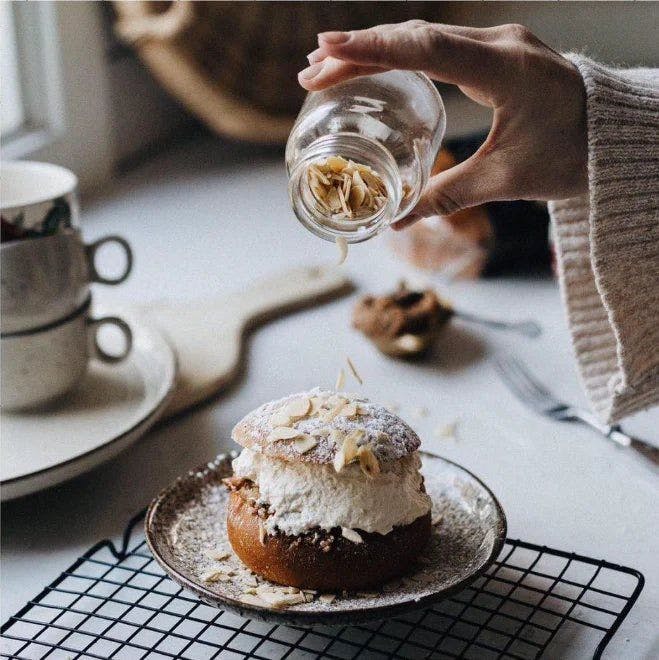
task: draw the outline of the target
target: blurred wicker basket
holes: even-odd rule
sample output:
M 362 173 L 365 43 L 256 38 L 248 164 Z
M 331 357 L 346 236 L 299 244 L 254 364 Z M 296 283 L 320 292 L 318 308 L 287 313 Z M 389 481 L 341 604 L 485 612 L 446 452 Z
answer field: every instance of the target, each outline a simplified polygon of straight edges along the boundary
M 306 63 L 305 55 L 316 47 L 316 33 L 336 29 L 358 29 L 379 23 L 394 22 L 415 18 L 438 20 L 442 3 L 424 2 L 175 2 L 118 1 L 113 4 L 117 15 L 116 32 L 123 41 L 132 45 L 163 86 L 214 131 L 232 138 L 255 142 L 277 144 L 285 141 L 305 94 L 297 83 L 296 74 Z

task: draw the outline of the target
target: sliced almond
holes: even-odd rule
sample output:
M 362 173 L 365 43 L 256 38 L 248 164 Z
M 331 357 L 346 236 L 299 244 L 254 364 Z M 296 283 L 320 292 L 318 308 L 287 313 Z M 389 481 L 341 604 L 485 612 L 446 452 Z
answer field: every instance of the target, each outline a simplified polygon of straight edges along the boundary
M 278 609 L 297 604 L 306 602 L 304 594 L 298 592 L 293 594 L 289 593 L 284 589 L 264 585 L 256 590 L 258 598 L 264 601 L 270 606 Z
M 319 443 L 316 439 L 310 436 L 305 436 L 300 438 L 296 438 L 292 443 L 295 450 L 302 454 L 306 453 L 315 447 Z
M 345 452 L 342 446 L 336 452 L 333 461 L 333 465 L 335 472 L 340 473 L 345 466 L 346 462 Z
M 311 398 L 310 403 L 311 401 L 311 406 L 308 415 L 311 416 L 317 415 L 320 410 L 325 402 L 324 398 L 316 396 Z
M 352 529 L 344 527 L 341 527 L 342 536 L 348 540 L 354 543 L 358 544 L 363 542 L 363 539 L 359 533 Z
M 341 407 L 340 411 L 338 412 L 338 416 L 345 417 L 349 418 L 357 416 L 357 404 L 353 402 L 354 403 L 347 403 Z
M 205 553 L 208 558 L 217 561 L 223 561 L 227 559 L 231 556 L 231 553 L 222 549 L 214 549 L 208 551 Z
M 286 426 L 281 426 L 273 429 L 273 431 L 269 434 L 268 439 L 271 441 L 286 440 L 290 440 L 301 436 L 302 432 L 294 428 Z
M 326 604 L 331 604 L 336 599 L 336 595 L 334 594 L 323 594 L 319 596 L 318 600 L 323 603 Z
M 345 387 L 345 373 L 343 369 L 340 369 L 336 380 L 335 389 L 340 391 L 341 390 Z
M 344 436 L 342 441 L 335 455 L 333 463 L 334 468 L 337 473 L 341 471 L 344 467 L 352 462 L 358 456 L 358 448 L 357 443 L 364 433 L 362 430 L 358 429 Z M 338 436 L 335 436 L 335 442 L 338 440 Z
M 346 201 L 345 195 L 343 191 L 343 181 L 341 187 L 337 188 L 338 193 L 341 204 L 341 207 L 344 213 L 348 217 L 352 217 L 353 213 L 348 207 Z
M 360 429 L 355 429 L 354 431 L 350 431 L 343 442 L 343 446 L 346 454 L 346 464 L 351 463 L 355 460 L 359 451 L 357 444 L 366 434 Z
M 352 374 L 361 386 L 362 384 L 363 386 L 363 381 L 351 359 L 349 357 L 345 357 L 349 368 Z
M 339 258 L 338 265 L 343 264 L 347 258 L 348 254 L 348 244 L 346 238 L 343 236 L 336 236 L 335 242 L 339 250 Z
M 258 534 L 259 538 L 259 541 L 261 545 L 265 545 L 265 542 L 267 534 L 264 526 L 261 520 L 259 520 L 259 530 Z
M 379 474 L 381 470 L 378 460 L 372 451 L 368 446 L 362 446 L 358 448 L 357 453 L 361 470 L 368 478 L 373 478 Z
M 247 592 L 242 594 L 238 598 L 238 600 L 243 603 L 249 605 L 261 607 L 268 607 L 268 603 L 257 596 Z
M 337 212 L 342 210 L 340 197 L 337 188 L 330 188 L 326 200 L 331 210 Z
M 230 580 L 233 575 L 233 571 L 212 570 L 201 576 L 203 582 L 213 583 L 214 582 L 224 581 L 225 582 Z
M 258 586 L 258 581 L 255 576 L 248 574 L 247 575 L 243 575 L 241 578 L 241 583 L 246 586 L 248 587 L 252 587 L 254 588 Z
M 333 172 L 337 173 L 342 172 L 344 168 L 348 165 L 348 161 L 340 156 L 332 156 L 327 159 L 326 163 Z
M 311 400 L 305 397 L 292 400 L 285 405 L 283 411 L 284 409 L 285 414 L 294 419 L 300 419 L 304 417 L 308 414 L 311 407 Z
M 328 179 L 325 172 L 323 172 L 321 168 L 313 165 L 310 165 L 310 172 L 312 172 L 318 180 L 327 186 L 331 183 L 329 177 Z
M 288 415 L 284 409 L 280 409 L 274 413 L 270 419 L 270 422 L 273 427 L 288 427 L 294 420 Z
M 329 438 L 335 445 L 339 450 L 343 445 L 345 437 L 345 433 L 337 429 L 332 429 L 329 434 Z

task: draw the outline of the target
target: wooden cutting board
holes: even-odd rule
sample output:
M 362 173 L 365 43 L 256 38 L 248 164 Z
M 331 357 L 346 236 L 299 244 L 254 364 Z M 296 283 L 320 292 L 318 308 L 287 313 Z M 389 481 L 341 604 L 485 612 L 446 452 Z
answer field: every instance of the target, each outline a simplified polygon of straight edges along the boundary
M 165 303 L 142 308 L 141 312 L 160 329 L 173 346 L 178 358 L 179 374 L 175 393 L 163 415 L 163 419 L 181 412 L 215 395 L 228 386 L 239 373 L 245 334 L 256 326 L 289 312 L 298 310 L 336 298 L 353 290 L 353 285 L 338 267 L 330 268 L 310 267 L 291 270 L 263 279 L 227 296 L 184 303 Z

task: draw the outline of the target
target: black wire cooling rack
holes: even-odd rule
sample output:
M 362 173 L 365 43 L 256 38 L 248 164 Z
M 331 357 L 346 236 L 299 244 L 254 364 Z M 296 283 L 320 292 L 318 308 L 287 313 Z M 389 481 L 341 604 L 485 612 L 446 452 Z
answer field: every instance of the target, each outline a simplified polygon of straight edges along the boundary
M 598 658 L 638 598 L 645 580 L 640 572 L 629 568 L 516 540 L 507 540 L 497 561 L 466 590 L 430 608 L 378 623 L 350 626 L 285 626 L 252 621 L 204 604 L 170 580 L 151 556 L 143 538 L 134 528 L 142 521 L 143 513 L 128 525 L 119 551 L 109 540 L 99 542 L 2 626 L 2 657 L 17 659 L 117 659 L 128 660 L 182 658 L 194 660 L 256 658 L 266 660 L 289 658 L 413 658 L 505 658 L 528 659 L 572 656 Z

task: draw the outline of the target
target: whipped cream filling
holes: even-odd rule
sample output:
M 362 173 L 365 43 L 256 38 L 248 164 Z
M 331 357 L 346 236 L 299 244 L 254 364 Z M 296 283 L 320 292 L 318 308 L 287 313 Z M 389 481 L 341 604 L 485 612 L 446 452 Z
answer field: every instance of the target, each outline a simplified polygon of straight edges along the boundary
M 347 466 L 337 474 L 332 465 L 303 462 L 294 462 L 268 457 L 245 447 L 233 463 L 234 474 L 252 481 L 259 486 L 259 502 L 269 506 L 271 515 L 264 521 L 265 530 L 270 534 L 278 530 L 288 535 L 297 535 L 318 527 L 327 531 L 335 527 L 343 527 L 384 534 L 390 533 L 395 526 L 408 525 L 431 509 L 431 501 L 428 495 L 421 491 L 422 477 L 419 471 L 421 461 L 417 451 L 398 460 L 381 464 L 382 471 L 373 479 L 367 478 L 356 463 Z

